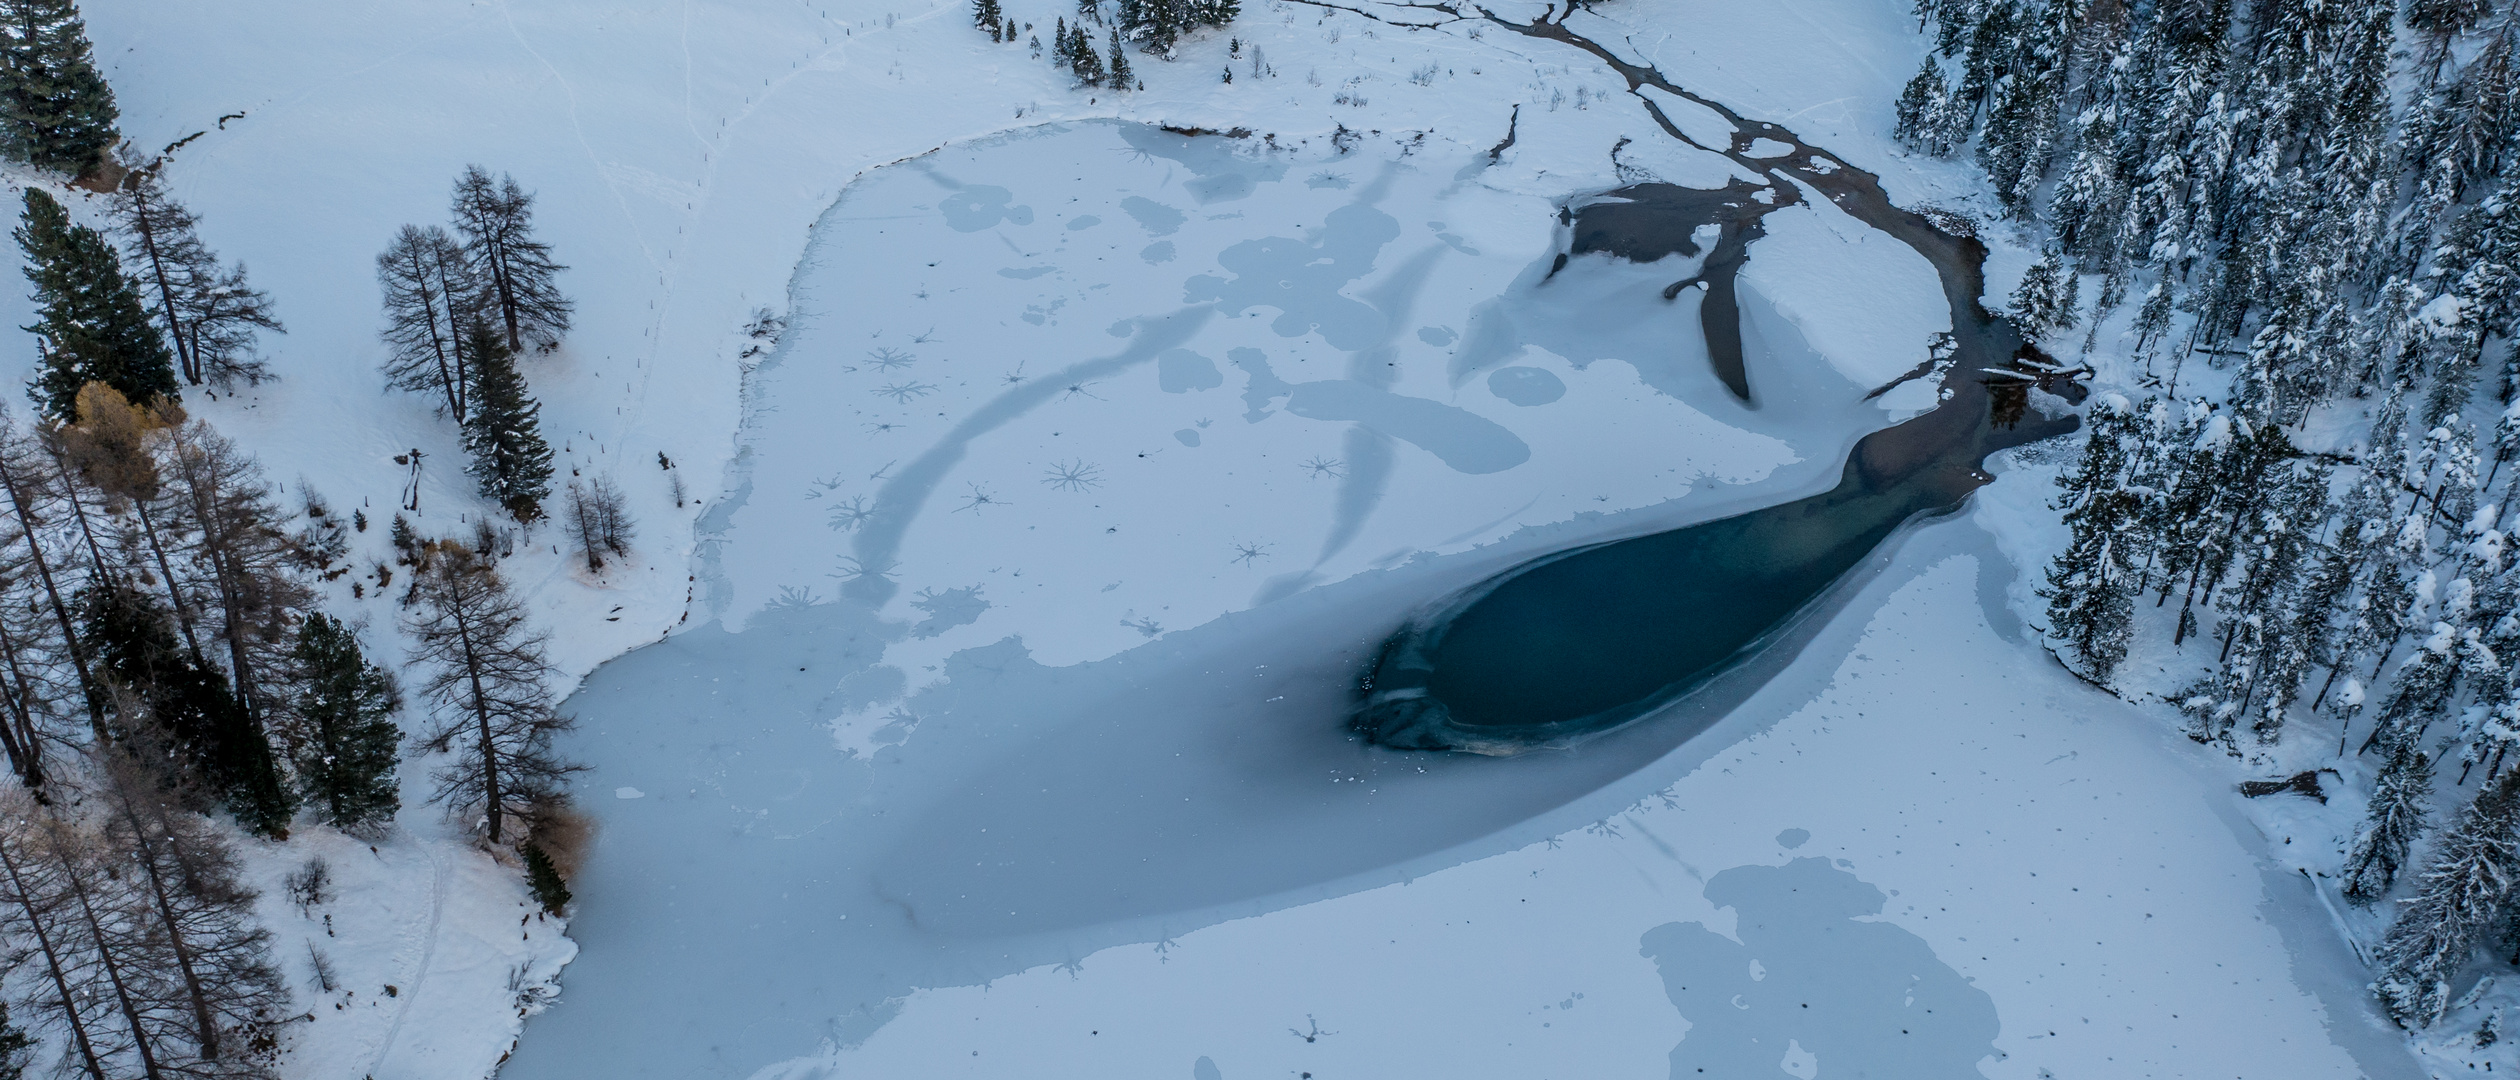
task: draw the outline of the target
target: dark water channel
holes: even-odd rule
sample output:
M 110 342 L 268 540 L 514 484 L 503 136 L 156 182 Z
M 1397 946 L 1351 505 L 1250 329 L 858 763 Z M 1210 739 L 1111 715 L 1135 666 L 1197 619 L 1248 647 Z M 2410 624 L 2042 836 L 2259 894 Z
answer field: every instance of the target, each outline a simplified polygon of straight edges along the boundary
M 1986 248 L 1972 235 L 1891 203 L 1875 175 L 1853 167 L 1776 125 L 1748 119 L 1545 19 L 1506 27 L 1589 51 L 1619 72 L 1670 137 L 1725 156 L 1767 179 L 1703 191 L 1654 182 L 1622 188 L 1565 212 L 1571 253 L 1602 252 L 1641 262 L 1701 251 L 1695 235 L 1707 225 L 1719 232 L 1698 273 L 1664 291 L 1667 302 L 1689 287 L 1704 287 L 1702 331 L 1718 374 L 1737 396 L 1750 397 L 1733 282 L 1763 232 L 1761 218 L 1817 193 L 1851 216 L 1913 248 L 1935 267 L 1951 309 L 1952 339 L 1937 409 L 1859 440 L 1836 487 L 1818 495 L 1699 525 L 1554 553 L 1523 563 L 1436 602 L 1389 638 L 1364 683 L 1353 725 L 1373 742 L 1399 748 L 1506 754 L 1566 743 L 1652 713 L 1751 654 L 1903 523 L 1919 515 L 1948 512 L 1991 478 L 1981 467 L 1989 453 L 2072 430 L 2076 420 L 2024 414 L 2032 384 L 2078 401 L 2082 390 L 1980 302 Z M 1716 112 L 1734 125 L 1730 146 L 1708 146 L 1688 138 L 1644 89 L 1655 88 Z M 1754 158 L 1748 151 L 1762 139 L 1788 145 L 1785 154 Z

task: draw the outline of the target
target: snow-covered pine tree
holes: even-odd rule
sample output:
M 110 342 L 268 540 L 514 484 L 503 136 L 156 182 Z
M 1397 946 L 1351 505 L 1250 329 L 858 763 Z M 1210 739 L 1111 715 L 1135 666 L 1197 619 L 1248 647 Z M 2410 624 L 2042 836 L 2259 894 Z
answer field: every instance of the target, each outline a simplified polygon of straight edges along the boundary
M 481 495 L 493 500 L 522 524 L 542 517 L 542 502 L 550 495 L 553 455 L 539 433 L 539 403 L 533 399 L 503 340 L 485 324 L 476 321 L 469 334 L 469 353 L 475 357 L 475 411 L 464 427 L 464 443 L 471 460 L 466 471 L 475 478 Z
M 1095 87 L 1102 85 L 1105 75 L 1103 60 L 1082 25 L 1071 26 L 1068 50 L 1070 61 L 1070 70 L 1081 85 Z
M 400 733 L 392 718 L 400 706 L 400 695 L 390 672 L 364 659 L 353 630 L 320 611 L 308 616 L 300 628 L 292 657 L 299 666 L 298 696 L 293 710 L 296 775 L 304 803 L 325 823 L 359 835 L 371 834 L 390 824 L 400 804 L 395 770 Z
M 156 165 L 128 173 L 111 203 L 126 252 L 151 302 L 152 314 L 173 346 L 185 380 L 197 386 L 206 382 L 224 389 L 240 379 L 252 384 L 269 377 L 268 368 L 251 354 L 257 331 L 286 332 L 271 312 L 271 298 L 249 285 L 243 265 L 224 266 L 199 238 L 196 218 L 163 190 Z
M 2141 435 L 2138 411 L 2121 396 L 2105 395 L 2096 400 L 2090 412 L 2090 430 L 2079 467 L 2057 480 L 2064 491 L 2056 501 L 2073 538 L 2047 571 L 2047 585 L 2039 594 L 2048 600 L 2048 635 L 2069 649 L 2088 677 L 2105 686 L 2126 654 L 2132 630 L 2133 598 L 2139 587 L 2137 564 L 2143 559 L 2143 533 L 2136 527 L 2142 499 L 2126 488 L 2126 472 Z
M 2123 263 L 2117 230 L 2122 220 L 2127 185 L 2121 173 L 2120 107 L 2130 88 L 2133 65 L 2122 55 L 2102 58 L 2101 72 L 2087 90 L 2088 100 L 2070 122 L 2072 154 L 2050 201 L 2050 217 L 2060 250 L 2110 278 L 2123 276 Z
M 2520 881 L 2520 772 L 2487 785 L 2440 842 L 2438 853 L 2422 874 L 2418 893 L 2404 904 L 2378 951 L 2381 970 L 2373 985 L 2385 1012 L 2402 1027 L 2418 1029 L 2436 1022 L 2448 1006 L 2451 981 L 2470 960 L 2473 946 L 2499 917 Z
M 2295 621 L 2311 662 L 2330 671 L 2311 703 L 2313 708 L 2321 705 L 2349 662 L 2343 639 L 2357 610 L 2351 604 L 2370 557 L 2373 532 L 2385 528 L 2388 498 L 2377 482 L 2366 472 L 2354 483 L 2336 519 L 2325 550 L 2303 584 L 2295 605 Z
M 1116 90 L 1127 92 L 1133 85 L 1134 78 L 1127 60 L 1123 41 L 1119 30 L 1115 27 L 1110 31 L 1108 45 L 1108 82 Z
M 1945 136 L 1940 119 L 1945 110 L 1949 92 L 1939 65 L 1929 54 L 1915 77 L 1909 81 L 1895 105 L 1896 124 L 1893 136 L 1910 146 L 1936 157 L 1948 156 L 1952 148 Z
M 1004 23 L 1004 14 L 999 0 L 974 0 L 973 9 L 974 27 L 991 32 L 993 40 L 998 38 Z
M 104 153 L 119 141 L 117 110 L 109 87 L 96 70 L 82 20 L 72 0 L 0 0 L 0 93 L 0 144 L 13 159 L 72 176 L 84 175 L 103 161 Z
M 550 675 L 542 635 L 527 628 L 526 612 L 493 567 L 463 544 L 437 543 L 431 545 L 415 582 L 416 606 L 403 625 L 414 641 L 414 662 L 424 674 L 416 694 L 434 710 L 420 745 L 448 757 L 434 774 L 437 785 L 431 799 L 466 817 L 476 815 L 489 842 L 502 843 L 512 818 L 529 824 L 567 799 L 565 777 L 578 769 L 551 746 L 554 735 L 572 728 L 574 720 L 554 710 L 546 683 Z
M 2025 336 L 2035 339 L 2044 338 L 2071 329 L 2079 317 L 2079 278 L 2069 260 L 2058 250 L 2051 248 L 2027 271 L 2012 295 L 2007 312 Z
M 2365 822 L 2347 849 L 2343 872 L 2342 894 L 2352 903 L 2367 906 L 2383 899 L 2402 869 L 2414 842 L 2420 837 L 2427 823 L 2433 774 L 2431 762 L 2412 738 L 2397 738 L 2384 745 L 2384 763 L 2375 780 Z
M 503 333 L 508 350 L 521 353 L 529 346 L 542 353 L 556 348 L 569 327 L 574 304 L 558 291 L 553 279 L 565 267 L 552 260 L 549 245 L 533 238 L 532 196 L 521 189 L 512 176 L 503 174 L 495 185 L 482 167 L 472 164 L 455 182 L 451 213 L 473 284 L 482 292 L 475 306 Z
M 2008 45 L 2006 77 L 1991 85 L 1986 124 L 1978 146 L 1978 160 L 1994 185 L 1999 200 L 2013 215 L 2028 216 L 2032 197 L 2052 158 L 2057 138 L 2058 114 L 2065 100 L 2072 53 L 2091 7 L 2090 0 L 2045 0 L 2034 9 L 2025 9 Z
M 2421 53 L 2428 78 L 2437 78 L 2442 65 L 2449 56 L 2452 39 L 2477 27 L 2493 10 L 2492 0 L 2409 0 L 2405 17 L 2409 26 L 2425 35 L 2427 41 Z
M 124 276 L 112 246 L 95 230 L 71 223 L 61 205 L 40 188 L 25 191 L 22 223 L 13 233 L 27 260 L 22 272 L 33 285 L 38 321 L 24 329 L 38 335 L 43 363 L 29 389 L 47 416 L 60 421 L 75 418 L 77 393 L 90 382 L 104 382 L 134 402 L 178 401 L 179 391 L 173 363 L 131 282 Z
M 386 325 L 381 333 L 389 351 L 383 370 L 392 386 L 431 395 L 438 412 L 462 425 L 469 415 L 475 375 L 465 329 L 484 317 L 477 304 L 482 291 L 473 279 L 461 244 L 443 227 L 405 225 L 376 263 Z

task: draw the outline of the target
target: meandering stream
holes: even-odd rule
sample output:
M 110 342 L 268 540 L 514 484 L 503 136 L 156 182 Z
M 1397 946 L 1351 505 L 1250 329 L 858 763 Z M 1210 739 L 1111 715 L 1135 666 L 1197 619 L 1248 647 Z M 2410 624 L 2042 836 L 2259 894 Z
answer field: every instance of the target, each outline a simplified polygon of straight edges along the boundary
M 2074 418 L 2020 417 L 2005 396 L 2027 392 L 2029 376 L 1996 372 L 2050 369 L 2013 327 L 1982 306 L 1984 245 L 1890 202 L 1876 175 L 1850 165 L 1776 124 L 1749 120 L 1546 19 L 1507 27 L 1586 50 L 1611 65 L 1670 137 L 1725 156 L 1768 179 L 1765 187 L 1738 180 L 1721 190 L 1696 190 L 1659 183 L 1625 187 L 1570 212 L 1574 252 L 1601 251 L 1642 262 L 1700 252 L 1695 237 L 1706 226 L 1719 231 L 1700 271 L 1665 290 L 1665 300 L 1702 284 L 1701 325 L 1718 374 L 1738 396 L 1749 397 L 1733 284 L 1769 213 L 1817 193 L 1854 218 L 1908 245 L 1935 266 L 1951 309 L 1952 347 L 1938 408 L 1857 442 L 1839 485 L 1827 492 L 1718 521 L 1551 554 L 1524 563 L 1440 601 L 1392 636 L 1364 681 L 1354 727 L 1376 742 L 1400 748 L 1510 754 L 1559 744 L 1651 714 L 1753 650 L 1906 520 L 1951 509 L 1991 477 L 1980 467 L 1990 452 L 2072 430 Z M 1706 146 L 1684 133 L 1649 89 L 1721 116 L 1734 130 L 1729 146 Z M 2079 397 L 2078 385 L 2050 378 L 2048 388 Z

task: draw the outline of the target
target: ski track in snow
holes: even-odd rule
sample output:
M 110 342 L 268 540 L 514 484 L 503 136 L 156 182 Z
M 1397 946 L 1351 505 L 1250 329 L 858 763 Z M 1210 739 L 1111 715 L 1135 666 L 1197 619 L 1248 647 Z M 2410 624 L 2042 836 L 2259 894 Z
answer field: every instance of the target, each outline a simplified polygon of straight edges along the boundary
M 446 898 L 446 868 L 443 854 L 433 849 L 424 852 L 429 862 L 431 874 L 429 887 L 430 905 L 425 927 L 420 935 L 420 956 L 403 977 L 406 981 L 400 988 L 399 1007 L 379 1046 L 368 1072 L 371 1076 L 381 1072 L 393 1049 L 427 979 L 437 946 Z

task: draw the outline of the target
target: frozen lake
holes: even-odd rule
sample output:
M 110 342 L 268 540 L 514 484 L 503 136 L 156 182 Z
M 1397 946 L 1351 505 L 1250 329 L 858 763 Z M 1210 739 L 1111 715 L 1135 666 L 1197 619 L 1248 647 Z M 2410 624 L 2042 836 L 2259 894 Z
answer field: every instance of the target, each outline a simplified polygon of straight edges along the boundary
M 1804 273 L 1741 279 L 1747 404 L 1712 372 L 1690 297 L 1660 298 L 1687 266 L 1585 257 L 1548 276 L 1563 241 L 1554 202 L 1480 184 L 1481 149 L 1383 135 L 1349 147 L 1192 138 L 1128 125 L 1078 123 L 960 145 L 868 175 L 824 216 L 794 283 L 790 330 L 750 377 L 735 497 L 712 512 L 692 627 L 602 667 L 571 702 L 602 836 L 583 876 L 564 1001 L 532 1021 L 506 1077 L 1535 1075 L 1876 1074 L 2113 1075 L 2385 1075 L 2373 1060 L 2344 974 L 2181 755 L 2132 711 L 2053 673 L 2004 606 L 2011 571 L 1966 516 L 1901 531 L 1780 642 L 1673 710 L 1565 751 L 1498 760 L 1373 749 L 1344 729 L 1353 682 L 1381 639 L 1423 604 L 1539 553 L 1714 519 L 1828 489 L 1856 439 L 1931 402 L 1861 395 L 1922 359 L 1940 312 L 1875 319 L 1868 351 L 1822 319 L 1832 296 L 1933 294 L 1931 266 L 1878 245 L 1858 252 L 1831 206 L 1778 211 L 1756 255 Z

